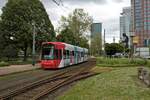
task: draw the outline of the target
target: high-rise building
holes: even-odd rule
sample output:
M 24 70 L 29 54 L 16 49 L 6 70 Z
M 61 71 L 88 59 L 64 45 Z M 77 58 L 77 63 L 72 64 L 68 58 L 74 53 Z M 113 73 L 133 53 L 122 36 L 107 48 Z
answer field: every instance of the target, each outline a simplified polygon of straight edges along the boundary
M 93 37 L 97 34 L 99 34 L 101 38 L 102 30 L 102 23 L 93 23 L 91 26 L 91 37 Z
M 132 30 L 131 30 L 136 37 L 138 38 L 138 42 L 137 45 L 138 47 L 149 46 L 150 44 L 150 0 L 131 0 L 131 6 L 132 12 L 131 10 L 132 14 L 131 12 L 132 20 Z
M 128 36 L 129 40 L 129 43 L 128 41 L 129 44 L 128 43 L 129 46 L 130 47 L 130 42 L 131 38 L 130 40 L 131 31 L 130 33 L 131 19 L 131 7 L 124 7 L 121 14 L 120 19 L 120 40 L 124 39 L 123 38 L 123 33 L 124 33 Z

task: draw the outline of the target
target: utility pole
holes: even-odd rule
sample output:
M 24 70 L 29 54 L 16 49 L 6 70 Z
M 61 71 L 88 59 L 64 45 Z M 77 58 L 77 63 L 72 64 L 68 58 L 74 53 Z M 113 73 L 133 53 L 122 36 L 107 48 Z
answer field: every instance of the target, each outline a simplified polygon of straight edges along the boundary
M 35 22 L 33 22 L 33 39 L 32 52 L 32 65 L 35 66 Z
M 113 37 L 113 43 L 115 43 L 115 37 Z
M 104 56 L 106 55 L 105 52 L 106 54 L 105 49 L 105 28 L 104 31 Z

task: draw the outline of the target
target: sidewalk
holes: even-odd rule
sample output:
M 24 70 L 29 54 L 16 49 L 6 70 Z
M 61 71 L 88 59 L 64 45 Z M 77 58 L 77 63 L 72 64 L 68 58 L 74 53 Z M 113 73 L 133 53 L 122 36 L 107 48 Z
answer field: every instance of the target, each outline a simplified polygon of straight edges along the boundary
M 13 73 L 25 71 L 35 69 L 40 68 L 40 64 L 36 64 L 35 66 L 30 65 L 32 64 L 28 64 L 26 65 L 12 65 L 4 67 L 0 67 L 0 76 L 1 76 Z

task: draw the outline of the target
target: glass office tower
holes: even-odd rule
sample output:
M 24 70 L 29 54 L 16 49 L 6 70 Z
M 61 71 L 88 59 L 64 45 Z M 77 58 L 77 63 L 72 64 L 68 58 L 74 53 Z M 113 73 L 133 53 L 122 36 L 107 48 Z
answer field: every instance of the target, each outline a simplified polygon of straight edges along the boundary
M 150 0 L 131 0 L 131 7 L 132 11 L 131 9 L 132 23 L 132 28 L 131 32 L 133 32 L 135 36 L 139 37 L 138 38 L 138 42 L 137 46 L 140 47 L 146 46 L 150 46 Z

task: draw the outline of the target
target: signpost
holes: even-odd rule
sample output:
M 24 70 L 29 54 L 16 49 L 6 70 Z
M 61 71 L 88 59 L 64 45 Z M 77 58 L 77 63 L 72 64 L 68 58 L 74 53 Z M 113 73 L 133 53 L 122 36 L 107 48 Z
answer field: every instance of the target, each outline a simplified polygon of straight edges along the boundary
M 138 44 L 138 40 L 139 40 L 138 36 L 134 36 L 133 39 L 133 44 Z

